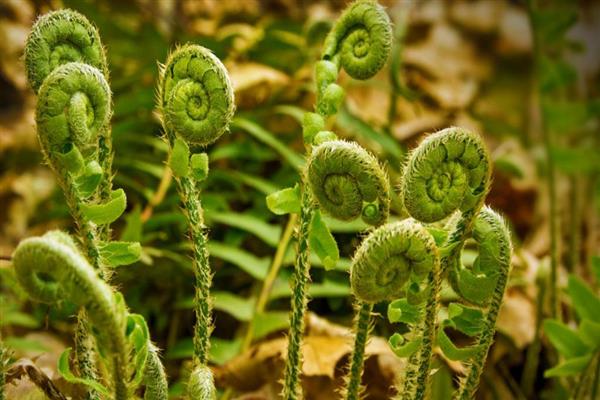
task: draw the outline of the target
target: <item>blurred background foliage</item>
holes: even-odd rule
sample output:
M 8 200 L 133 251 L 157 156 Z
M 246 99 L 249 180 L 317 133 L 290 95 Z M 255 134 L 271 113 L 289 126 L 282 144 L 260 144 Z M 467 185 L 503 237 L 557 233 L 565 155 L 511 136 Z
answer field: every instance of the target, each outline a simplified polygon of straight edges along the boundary
M 208 149 L 212 169 L 201 194 L 209 226 L 216 329 L 212 338 L 211 359 L 219 388 L 232 387 L 241 399 L 277 398 L 285 345 L 294 245 L 289 239 L 294 220 L 270 213 L 264 196 L 294 183 L 304 162 L 300 118 L 314 103 L 312 69 L 325 35 L 346 1 L 278 0 L 186 0 L 174 1 L 1 0 L 0 9 L 0 257 L 7 259 L 20 239 L 56 228 L 72 229 L 67 207 L 49 170 L 43 165 L 34 130 L 34 95 L 27 86 L 22 61 L 23 45 L 36 15 L 65 6 L 81 12 L 97 25 L 108 53 L 114 102 L 115 184 L 128 192 L 128 212 L 115 226 L 116 237 L 143 243 L 142 261 L 116 270 L 115 281 L 133 312 L 144 314 L 165 360 L 175 399 L 182 391 L 191 354 L 193 278 L 185 223 L 165 161 L 168 154 L 154 110 L 158 64 L 177 43 L 195 42 L 211 49 L 228 67 L 235 89 L 237 112 L 230 134 Z M 498 334 L 482 380 L 481 398 L 561 398 L 574 382 L 543 379 L 543 371 L 556 363 L 559 356 L 539 329 L 548 309 L 543 296 L 551 253 L 550 215 L 558 222 L 556 236 L 560 288 L 565 287 L 568 273 L 578 274 L 597 290 L 593 266 L 598 271 L 600 184 L 599 88 L 600 4 L 593 1 L 555 2 L 529 18 L 527 4 L 509 0 L 443 1 L 382 0 L 394 22 L 396 43 L 387 68 L 366 84 L 341 76 L 348 95 L 333 130 L 340 136 L 358 141 L 385 161 L 392 183 L 396 186 L 406 154 L 425 133 L 456 124 L 482 133 L 492 152 L 495 169 L 489 204 L 506 215 L 514 232 L 515 252 L 511 280 L 498 323 Z M 351 254 L 360 240 L 361 223 L 342 224 L 327 220 L 339 243 L 342 257 L 335 270 L 326 272 L 314 257 L 304 373 L 307 399 L 333 399 L 350 349 L 347 335 L 352 313 L 347 271 Z M 75 308 L 69 303 L 55 308 L 29 302 L 16 284 L 8 260 L 0 261 L 0 328 L 6 344 L 14 350 L 14 358 L 30 358 L 70 394 L 73 390 L 56 374 L 56 359 L 72 336 Z M 384 341 L 397 328 L 378 317 L 366 367 L 369 399 L 390 399 L 389 388 L 402 365 Z M 440 357 L 432 389 L 433 398 L 445 399 L 461 366 Z M 25 380 L 9 386 L 14 399 L 40 398 Z M 282 265 L 269 291 L 262 288 L 270 270 Z M 255 304 L 261 291 L 269 295 L 265 310 L 255 313 Z M 576 318 L 565 295 L 561 308 L 567 322 Z M 392 206 L 396 218 L 405 217 L 397 195 Z M 555 190 L 551 196 L 546 183 L 554 175 Z M 465 252 L 466 263 L 475 256 L 472 249 Z M 452 300 L 452 292 L 445 291 L 443 301 Z M 384 304 L 375 309 L 384 315 Z

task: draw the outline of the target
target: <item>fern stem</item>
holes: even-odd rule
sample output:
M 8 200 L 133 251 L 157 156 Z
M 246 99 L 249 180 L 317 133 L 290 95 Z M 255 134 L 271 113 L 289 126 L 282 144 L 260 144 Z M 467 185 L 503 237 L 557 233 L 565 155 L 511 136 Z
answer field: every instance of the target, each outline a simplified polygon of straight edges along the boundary
M 110 131 L 110 126 L 105 127 L 105 133 L 99 137 L 99 148 L 98 159 L 103 172 L 103 177 L 99 185 L 98 191 L 101 202 L 104 202 L 110 200 L 112 189 L 112 178 L 113 180 L 112 166 L 114 154 L 112 146 L 112 135 Z M 109 241 L 111 236 L 110 224 L 106 224 L 98 228 L 100 238 L 105 241 Z
M 310 268 L 309 257 L 309 239 L 310 223 L 313 213 L 313 203 L 310 191 L 304 184 L 304 189 L 302 194 L 301 207 L 299 221 L 299 230 L 297 233 L 297 255 L 296 259 L 292 292 L 292 310 L 290 320 L 290 331 L 288 340 L 287 363 L 286 361 L 283 395 L 284 399 L 289 400 L 302 399 L 302 393 L 300 385 L 300 379 L 302 359 L 301 348 L 304 330 L 304 318 L 306 311 L 308 299 L 307 288 L 310 279 L 309 272 Z
M 203 212 L 198 190 L 193 180 L 187 177 L 179 177 L 178 186 L 183 204 L 184 211 L 188 219 L 194 256 L 195 292 L 194 305 L 196 316 L 196 323 L 194 329 L 194 365 L 206 365 L 209 356 L 210 340 L 212 329 L 211 305 L 210 300 L 210 288 L 212 281 L 212 275 L 209 263 L 209 256 L 207 245 L 206 227 L 204 223 Z
M 433 350 L 433 346 L 435 342 L 436 332 L 436 324 L 438 305 L 438 296 L 441 289 L 441 278 L 439 270 L 435 269 L 430 272 L 429 283 L 431 290 L 431 295 L 428 297 L 423 320 L 422 337 L 423 337 L 422 344 L 418 357 L 418 370 L 416 378 L 416 389 L 414 399 L 419 400 L 425 398 L 427 389 L 427 382 L 429 375 Z
M 469 367 L 464 381 L 461 385 L 457 394 L 456 399 L 467 400 L 474 398 L 477 387 L 487 356 L 490 347 L 494 338 L 496 321 L 502 302 L 508 279 L 508 273 L 500 273 L 496 287 L 485 319 L 483 328 L 477 344 L 478 351 L 473 358 L 473 360 Z
M 98 381 L 98 375 L 95 366 L 93 354 L 94 354 L 94 344 L 89 325 L 85 309 L 82 308 L 78 313 L 77 318 L 77 323 L 74 341 L 75 347 L 75 354 L 77 367 L 81 378 Z M 93 389 L 89 388 L 85 398 L 88 400 L 99 400 L 101 395 Z
M 346 376 L 346 382 L 347 380 L 345 399 L 350 400 L 356 400 L 360 399 L 361 393 L 361 380 L 364 367 L 365 353 L 365 349 L 368 339 L 370 328 L 370 320 L 373 304 L 356 299 L 355 306 L 357 310 L 353 330 L 355 333 L 355 337 L 350 367 Z

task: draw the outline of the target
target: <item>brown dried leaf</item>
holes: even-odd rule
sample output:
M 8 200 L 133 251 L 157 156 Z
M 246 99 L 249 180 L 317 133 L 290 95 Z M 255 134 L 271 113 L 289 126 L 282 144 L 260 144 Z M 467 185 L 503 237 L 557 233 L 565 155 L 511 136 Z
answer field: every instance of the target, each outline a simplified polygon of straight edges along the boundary
M 265 65 L 251 62 L 245 63 L 232 63 L 227 66 L 236 96 L 236 102 L 239 108 L 254 107 L 264 102 L 268 99 L 272 97 L 273 93 L 279 91 L 290 83 L 290 78 L 285 74 L 280 71 Z
M 450 15 L 453 21 L 466 28 L 481 33 L 489 33 L 497 29 L 499 21 L 505 6 L 505 2 L 498 0 L 482 0 L 474 2 L 460 1 L 451 3 L 450 11 Z
M 498 316 L 497 325 L 497 330 L 501 332 L 512 340 L 518 349 L 522 349 L 532 342 L 535 334 L 535 306 L 533 302 L 519 290 L 509 289 L 506 293 Z
M 306 398 L 319 399 L 318 393 L 327 393 L 331 396 L 341 383 L 345 361 L 351 350 L 352 335 L 349 329 L 326 321 L 311 314 L 307 319 L 307 335 L 304 340 L 302 351 L 304 360 L 302 373 L 304 386 L 314 393 Z M 287 338 L 282 337 L 258 344 L 225 365 L 215 369 L 215 380 L 220 387 L 230 386 L 241 392 L 252 392 L 252 396 L 262 396 L 267 399 L 272 390 L 271 386 L 278 386 L 283 369 L 287 350 Z M 372 337 L 366 348 L 366 354 L 369 358 L 365 367 L 365 377 L 372 373 L 377 376 L 374 384 L 381 386 L 380 391 L 386 391 L 395 381 L 397 373 L 402 370 L 402 361 L 395 356 L 384 339 L 380 337 Z

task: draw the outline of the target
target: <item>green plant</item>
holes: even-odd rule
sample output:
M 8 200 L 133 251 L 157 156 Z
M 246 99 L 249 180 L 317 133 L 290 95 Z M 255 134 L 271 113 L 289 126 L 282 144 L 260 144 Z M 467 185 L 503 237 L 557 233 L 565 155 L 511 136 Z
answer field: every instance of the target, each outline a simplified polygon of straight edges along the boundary
M 336 114 L 343 100 L 344 90 L 336 83 L 341 67 L 353 78 L 363 80 L 371 77 L 382 68 L 388 57 L 391 46 L 391 28 L 389 18 L 381 6 L 371 0 L 359 0 L 349 5 L 326 38 L 321 59 L 315 66 L 316 112 L 305 112 L 303 119 L 303 137 L 310 158 L 321 147 L 324 156 L 337 136 L 326 128 L 326 118 Z M 343 199 L 354 202 L 341 217 L 346 220 L 355 218 L 362 214 L 364 219 L 382 220 L 389 210 L 389 199 L 378 203 L 377 196 L 367 195 L 364 200 L 374 203 L 363 209 L 362 197 L 352 193 L 352 178 L 345 183 L 342 177 L 330 179 L 324 186 L 316 191 L 307 188 L 307 182 L 310 178 L 310 168 L 303 175 L 299 190 L 288 189 L 271 195 L 272 209 L 282 208 L 277 203 L 287 202 L 284 212 L 299 212 L 299 228 L 297 232 L 297 253 L 295 266 L 288 350 L 285 370 L 283 395 L 285 399 L 295 399 L 300 397 L 301 346 L 304 329 L 304 317 L 307 305 L 307 289 L 310 276 L 309 251 L 312 246 L 327 267 L 338 261 L 339 253 L 335 241 L 321 219 L 320 212 L 316 211 L 313 194 L 318 202 L 325 201 L 324 210 L 335 214 L 336 197 L 350 194 L 354 199 L 350 197 Z M 344 174 L 354 171 L 351 167 L 342 169 Z M 348 146 L 337 141 L 338 145 L 338 150 Z M 327 195 L 335 201 L 327 200 Z M 348 162 L 354 162 L 351 157 Z
M 53 170 L 64 193 L 71 213 L 77 225 L 89 259 L 95 268 L 101 268 L 97 229 L 84 215 L 85 201 L 95 193 L 102 179 L 103 172 L 98 160 L 99 153 L 98 138 L 109 122 L 111 111 L 111 94 L 106 79 L 106 58 L 96 29 L 82 16 L 70 10 L 63 10 L 47 14 L 38 19 L 31 32 L 25 48 L 25 64 L 30 84 L 39 96 L 36 118 L 39 139 L 45 159 Z M 94 368 L 84 313 L 80 314 L 76 339 L 76 356 L 80 374 L 85 378 L 95 380 L 97 374 Z M 98 398 L 92 388 L 87 398 Z M 107 275 L 108 271 L 102 267 L 102 274 Z M 81 61 L 90 63 L 71 63 L 71 61 Z
M 340 220 L 346 221 L 360 218 L 369 225 L 377 226 L 387 221 L 389 214 L 390 192 L 388 179 L 376 158 L 356 143 L 337 140 L 324 142 L 313 148 L 307 164 L 307 177 L 310 190 L 316 201 L 316 205 L 329 215 Z M 351 399 L 358 398 L 364 358 L 364 353 L 369 331 L 372 303 L 363 296 L 357 295 L 360 300 L 355 303 L 356 315 L 354 328 L 355 338 L 351 362 L 346 379 L 347 383 L 345 391 L 346 398 Z
M 405 376 L 402 394 L 403 398 L 419 398 L 418 391 L 422 390 L 420 380 L 427 376 L 429 368 L 431 349 L 435 336 L 435 317 L 437 310 L 438 294 L 441 281 L 439 253 L 435 241 L 429 232 L 417 222 L 411 219 L 384 225 L 371 232 L 356 251 L 351 268 L 351 283 L 353 293 L 366 304 L 372 304 L 387 300 L 395 300 L 390 306 L 390 320 L 394 322 L 402 322 L 416 326 L 411 333 L 412 337 L 406 342 L 404 335 L 396 334 L 389 340 L 396 354 L 402 357 L 411 357 Z M 347 397 L 353 399 L 358 398 L 356 387 L 360 382 L 350 380 L 348 391 L 354 395 Z M 426 311 L 423 315 L 420 305 L 427 302 Z M 356 368 L 359 364 L 352 362 L 352 368 Z M 364 340 L 360 344 L 364 349 Z M 361 331 L 356 332 L 358 338 Z M 426 348 L 430 351 L 420 351 Z
M 576 329 L 556 319 L 548 319 L 544 321 L 543 326 L 544 333 L 563 359 L 561 363 L 545 371 L 544 376 L 548 378 L 563 377 L 574 377 L 575 381 L 570 383 L 569 387 L 573 399 L 596 399 L 600 393 L 600 297 L 585 283 L 574 275 L 569 276 L 567 291 L 573 308 L 578 318 Z
M 147 327 L 142 317 L 135 314 L 129 314 L 121 295 L 113 291 L 108 284 L 98 277 L 95 270 L 81 254 L 72 238 L 65 233 L 58 231 L 51 231 L 40 237 L 34 237 L 21 241 L 13 255 L 13 263 L 18 281 L 33 299 L 47 303 L 54 303 L 67 300 L 86 310 L 89 322 L 95 328 L 93 331 L 100 350 L 100 360 L 105 366 L 104 370 L 108 370 L 112 378 L 111 390 L 95 380 L 73 376 L 68 365 L 69 349 L 63 353 L 59 362 L 59 369 L 67 380 L 93 387 L 97 393 L 120 400 L 131 399 L 136 388 L 142 382 L 148 357 L 149 339 Z M 166 386 L 163 373 L 161 380 L 151 382 L 152 387 L 162 383 Z M 163 397 L 146 397 L 150 399 L 167 398 Z
M 217 57 L 205 48 L 195 45 L 185 45 L 174 50 L 160 72 L 158 104 L 169 148 L 169 164 L 177 182 L 178 190 L 189 225 L 194 254 L 195 292 L 194 304 L 196 315 L 196 322 L 194 332 L 194 367 L 188 387 L 190 398 L 208 398 L 211 391 L 206 388 L 212 385 L 212 376 L 206 367 L 209 353 L 210 335 L 212 330 L 210 290 L 212 277 L 207 246 L 208 241 L 198 185 L 208 174 L 208 156 L 204 153 L 191 153 L 190 146 L 205 146 L 213 142 L 227 131 L 235 109 L 232 87 L 226 69 Z
M 478 136 L 466 130 L 458 128 L 449 128 L 428 136 L 411 154 L 403 176 L 402 191 L 405 207 L 412 217 L 422 222 L 431 223 L 443 220 L 458 211 L 442 230 L 436 231 L 441 257 L 441 273 L 447 277 L 452 287 L 464 302 L 476 307 L 455 303 L 449 305 L 449 318 L 443 322 L 438 335 L 438 343 L 448 358 L 466 361 L 469 366 L 456 394 L 457 398 L 472 398 L 478 385 L 480 375 L 494 336 L 496 319 L 506 286 L 510 267 L 511 247 L 510 236 L 502 219 L 490 209 L 482 207 L 489 188 L 491 169 L 487 150 Z M 433 341 L 423 343 L 412 357 L 402 393 L 411 392 L 410 398 L 424 398 L 433 345 Z M 467 348 L 457 349 L 443 331 L 448 325 L 470 336 L 476 336 L 476 344 Z M 429 298 L 424 327 L 425 337 L 433 338 L 435 332 L 436 306 L 437 293 L 431 292 Z M 472 236 L 479 247 L 479 255 L 471 268 L 464 267 L 461 260 L 462 250 L 467 239 Z M 402 321 L 404 303 L 392 303 L 388 312 L 392 320 Z M 418 373 L 413 372 L 418 364 Z
M 112 112 L 111 94 L 107 79 L 106 57 L 97 31 L 82 15 L 70 10 L 61 10 L 41 16 L 34 26 L 25 46 L 25 64 L 31 86 L 38 94 L 36 113 L 37 132 L 44 157 L 53 171 L 64 194 L 70 211 L 75 221 L 80 239 L 88 262 L 99 274 L 101 278 L 108 280 L 112 267 L 133 263 L 140 257 L 141 247 L 139 243 L 111 241 L 109 225 L 122 214 L 126 206 L 126 198 L 123 189 L 112 191 L 112 149 L 109 123 Z M 75 340 L 77 365 L 80 377 L 73 375 L 68 368 L 59 369 L 67 380 L 87 385 L 89 399 L 97 399 L 100 378 L 96 369 L 96 345 L 91 337 L 86 315 L 86 306 L 79 312 Z M 123 398 L 127 395 L 126 359 L 122 353 L 112 364 L 116 393 Z M 143 371 L 148 345 L 139 349 L 140 359 L 139 371 Z M 62 357 L 68 362 L 68 351 Z M 166 379 L 155 384 L 166 384 Z M 146 329 L 146 338 L 149 344 L 149 336 Z
M 25 47 L 25 62 L 28 79 L 35 92 L 39 91 L 47 76 L 60 66 L 70 62 L 79 62 L 97 68 L 107 81 L 109 77 L 106 56 L 98 31 L 83 15 L 68 9 L 64 9 L 43 14 L 33 26 Z M 99 197 L 103 202 L 112 199 L 112 137 L 108 123 L 111 115 L 110 91 L 107 91 L 108 101 L 98 98 L 92 104 L 100 109 L 94 117 L 102 117 L 94 122 L 93 127 L 84 127 L 85 117 L 81 114 L 69 122 L 70 128 L 76 131 L 74 136 L 82 133 L 82 137 L 71 139 L 80 140 L 79 144 L 90 145 L 92 141 L 96 141 L 95 155 L 87 162 L 96 161 L 98 165 L 87 164 L 87 174 L 94 174 L 97 181 Z M 85 108 L 85 97 L 77 96 L 72 99 L 71 105 L 78 108 L 81 113 Z M 110 233 L 108 224 L 101 224 L 102 240 L 108 240 Z M 52 150 L 43 146 L 47 157 L 51 156 Z M 40 133 L 40 142 L 44 144 L 43 138 L 47 133 Z M 77 174 L 83 171 L 70 171 Z M 102 111 L 105 106 L 108 110 Z M 52 168 L 57 168 L 51 163 Z

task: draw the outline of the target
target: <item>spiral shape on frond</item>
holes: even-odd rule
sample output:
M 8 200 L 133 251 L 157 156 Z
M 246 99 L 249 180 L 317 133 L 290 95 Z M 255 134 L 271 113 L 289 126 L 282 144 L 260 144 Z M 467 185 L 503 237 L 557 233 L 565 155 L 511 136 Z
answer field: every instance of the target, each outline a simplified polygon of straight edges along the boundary
M 40 237 L 34 237 L 23 240 L 16 249 L 13 255 L 13 263 L 18 281 L 33 299 L 45 303 L 53 303 L 68 300 L 80 306 L 85 307 L 92 323 L 101 326 L 114 319 L 113 314 L 114 301 L 113 294 L 108 285 L 98 278 L 96 272 L 78 250 L 74 241 L 68 234 L 58 231 L 51 231 Z
M 482 323 L 482 328 L 475 346 L 476 352 L 468 361 L 468 367 L 464 376 L 460 381 L 458 390 L 453 398 L 463 400 L 474 398 L 488 353 L 494 339 L 496 323 L 509 277 L 512 249 L 510 233 L 502 217 L 490 208 L 484 207 L 479 213 L 474 224 L 473 237 L 479 245 L 479 255 L 474 265 L 477 275 L 483 275 L 474 281 L 467 279 L 462 284 L 470 282 L 470 286 L 481 285 L 478 281 L 487 281 L 492 284 L 488 290 L 487 297 L 475 296 L 475 302 L 488 308 Z M 471 288 L 462 288 L 459 280 L 459 295 L 469 300 L 465 293 L 478 294 L 482 291 Z
M 99 346 L 110 354 L 113 362 L 112 373 L 114 380 L 115 400 L 131 399 L 127 382 L 127 368 L 129 350 L 125 339 L 126 319 L 126 308 L 104 281 L 98 277 L 96 271 L 81 254 L 72 238 L 66 233 L 58 231 L 51 231 L 40 237 L 34 237 L 23 240 L 17 247 L 12 258 L 17 280 L 33 299 L 43 302 L 52 303 L 68 300 L 86 310 L 89 320 L 97 329 L 96 335 Z
M 168 135 L 176 135 L 192 144 L 207 145 L 217 140 L 221 135 L 227 131 L 235 110 L 233 89 L 227 71 L 219 59 L 207 49 L 198 45 L 184 45 L 173 52 L 167 60 L 166 64 L 162 70 L 159 85 L 159 102 L 164 124 Z
M 454 289 L 458 293 L 466 300 L 474 304 L 484 306 L 492 298 L 499 278 L 508 276 L 512 251 L 510 233 L 502 217 L 489 207 L 483 207 L 476 218 L 473 227 L 472 236 L 478 246 L 478 255 L 473 264 L 473 268 L 465 268 L 458 257 L 452 264 L 453 268 L 450 272 L 449 281 Z
M 71 62 L 80 62 L 96 67 L 106 76 L 107 72 L 107 65 L 106 56 L 97 29 L 82 15 L 70 9 L 64 9 L 45 14 L 36 21 L 28 37 L 25 48 L 25 62 L 28 79 L 33 89 L 37 92 L 47 76 L 59 66 Z
M 428 223 L 438 221 L 450 215 L 456 210 L 465 211 L 478 207 L 489 188 L 491 170 L 489 156 L 481 137 L 465 129 L 455 127 L 451 127 L 430 135 L 412 152 L 405 170 L 402 186 L 405 207 L 410 215 L 417 220 Z
M 328 214 L 340 220 L 350 220 L 360 217 L 367 223 L 371 225 L 379 225 L 385 222 L 389 214 L 390 200 L 390 192 L 388 180 L 385 173 L 374 156 L 356 143 L 338 140 L 324 142 L 313 148 L 307 167 L 307 175 L 310 188 L 321 208 Z
M 491 208 L 486 206 L 480 212 L 474 224 L 473 232 L 473 236 L 479 247 L 479 254 L 475 262 L 481 271 L 487 273 L 493 272 L 497 274 L 507 273 L 510 266 L 512 247 L 509 230 L 503 218 Z
M 97 145 L 97 136 L 106 125 L 111 115 L 111 92 L 108 84 L 102 73 L 94 67 L 86 64 L 78 63 L 68 63 L 57 68 L 49 74 L 40 88 L 36 112 L 36 119 L 40 141 L 45 151 L 52 157 L 54 151 L 63 151 L 67 145 L 74 144 L 81 149 Z
M 328 35 L 325 42 L 322 56 L 323 60 L 332 60 L 338 57 L 341 67 L 354 79 L 365 80 L 375 75 L 384 65 L 391 51 L 392 39 L 392 31 L 390 19 L 383 8 L 376 1 L 368 0 L 358 0 L 351 4 L 342 14 Z
M 351 287 L 354 294 L 363 301 L 370 303 L 375 303 L 386 300 L 396 299 L 402 296 L 408 282 L 419 282 L 426 278 L 430 271 L 439 267 L 440 259 L 434 239 L 424 227 L 415 221 L 411 219 L 384 225 L 372 231 L 357 249 L 351 267 Z

